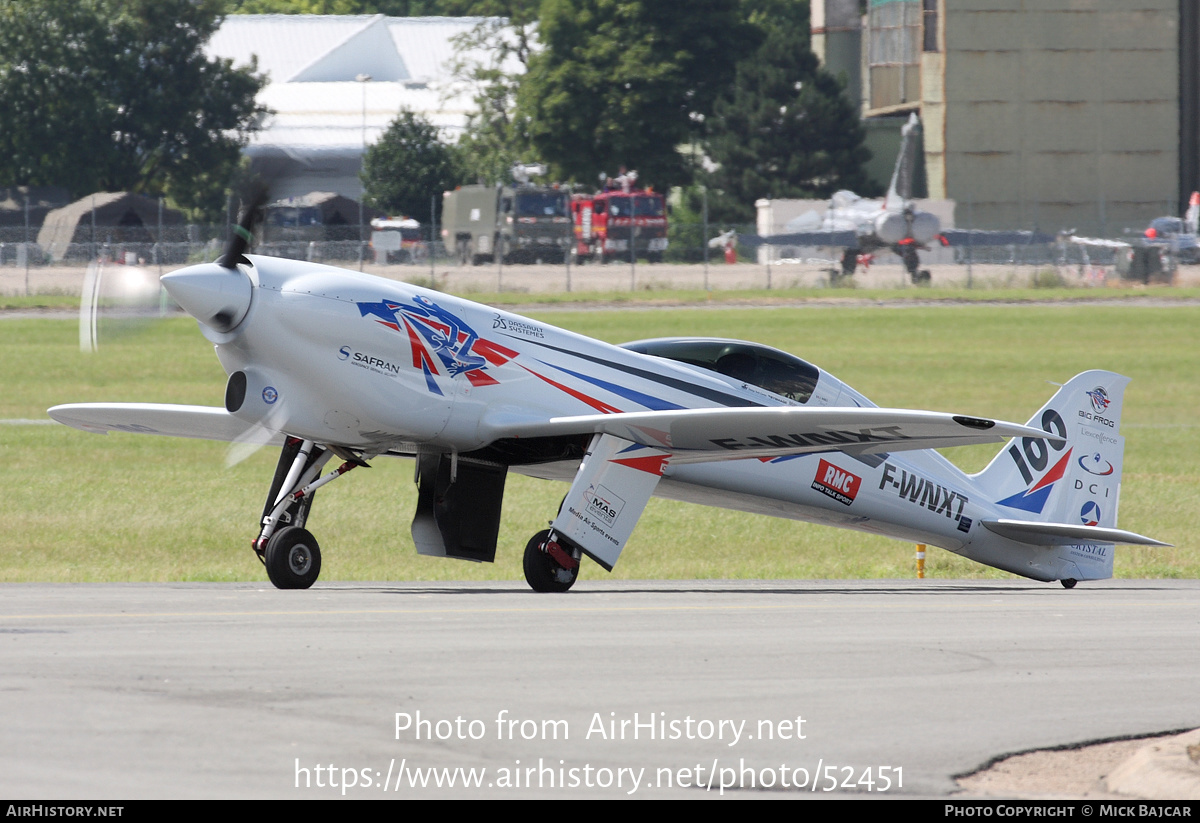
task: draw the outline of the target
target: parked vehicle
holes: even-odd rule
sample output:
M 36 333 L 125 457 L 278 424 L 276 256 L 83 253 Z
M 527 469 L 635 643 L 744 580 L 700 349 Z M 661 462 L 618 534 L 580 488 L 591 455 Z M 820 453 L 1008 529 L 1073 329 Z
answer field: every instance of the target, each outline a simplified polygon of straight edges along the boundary
M 448 250 L 452 250 L 462 265 L 495 261 L 497 254 L 506 263 L 563 262 L 571 241 L 571 222 L 566 191 L 553 186 L 518 185 L 514 186 L 494 186 L 470 185 L 443 194 L 442 237 Z
M 376 263 L 412 263 L 426 260 L 428 256 L 428 248 L 425 242 L 419 222 L 410 217 L 388 217 L 371 220 L 372 230 L 370 244 Z
M 612 181 L 601 174 L 604 189 L 591 195 L 577 194 L 572 197 L 571 211 L 574 230 L 573 257 L 580 262 L 595 260 L 602 264 L 610 260 L 630 260 L 632 256 L 641 256 L 652 262 L 660 262 L 668 245 L 668 212 L 663 195 L 648 188 L 636 189 L 637 171 L 623 172 Z

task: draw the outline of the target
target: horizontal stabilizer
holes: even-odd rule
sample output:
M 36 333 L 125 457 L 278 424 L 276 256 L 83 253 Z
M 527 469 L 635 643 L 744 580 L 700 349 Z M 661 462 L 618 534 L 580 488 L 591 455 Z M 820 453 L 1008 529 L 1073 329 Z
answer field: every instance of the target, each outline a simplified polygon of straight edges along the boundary
M 896 409 L 831 407 L 812 408 L 789 406 L 777 407 L 687 409 L 589 415 L 533 420 L 498 409 L 486 416 L 483 427 L 493 439 L 608 434 L 642 445 L 672 452 L 671 464 L 839 451 L 856 455 L 1001 442 L 1012 436 L 1056 440 L 1056 436 L 1041 429 L 987 419 L 943 413 Z
M 1139 534 L 1115 528 L 1059 523 L 1047 523 L 1002 519 L 981 521 L 982 525 L 989 530 L 1004 537 L 1028 544 L 1049 546 L 1072 545 L 1082 543 L 1109 543 L 1166 547 L 1171 545 Z
M 187 405 L 128 403 L 84 403 L 55 406 L 47 411 L 50 417 L 63 424 L 94 433 L 122 432 L 202 439 L 232 442 L 239 439 L 250 428 L 248 424 L 230 415 L 225 408 Z M 263 445 L 283 445 L 284 434 L 275 434 Z

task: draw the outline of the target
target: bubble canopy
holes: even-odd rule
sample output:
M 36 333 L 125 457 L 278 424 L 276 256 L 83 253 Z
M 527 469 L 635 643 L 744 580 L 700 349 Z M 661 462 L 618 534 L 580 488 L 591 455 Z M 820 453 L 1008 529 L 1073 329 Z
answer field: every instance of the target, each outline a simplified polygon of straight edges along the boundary
M 768 346 L 739 340 L 703 338 L 673 338 L 640 340 L 623 344 L 622 348 L 648 355 L 660 357 L 721 374 L 805 404 L 810 398 L 818 382 L 820 371 L 817 367 L 795 356 Z

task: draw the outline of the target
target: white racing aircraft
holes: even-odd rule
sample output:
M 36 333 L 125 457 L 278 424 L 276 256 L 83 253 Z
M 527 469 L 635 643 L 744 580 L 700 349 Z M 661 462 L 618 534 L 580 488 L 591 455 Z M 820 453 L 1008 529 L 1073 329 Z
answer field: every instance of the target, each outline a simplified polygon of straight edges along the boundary
M 253 549 L 279 588 L 307 588 L 317 581 L 321 549 L 306 525 L 316 489 L 379 456 L 415 458 L 419 497 L 411 534 L 420 554 L 493 562 L 507 471 L 571 483 L 551 527 L 533 536 L 524 551 L 524 576 L 536 591 L 566 591 L 576 580 L 583 554 L 611 571 L 651 495 L 837 526 L 938 546 L 985 564 L 1044 582 L 1110 578 L 1115 544 L 1167 545 L 1116 527 L 1123 445 L 1118 429 L 1126 378 L 1101 370 L 1072 378 L 1025 426 L 964 415 L 880 408 L 827 372 L 787 353 L 754 343 L 716 339 L 659 339 L 614 346 L 480 304 L 397 282 L 309 262 L 245 255 L 256 210 L 250 208 L 221 262 L 191 266 L 162 276 L 165 289 L 197 321 L 229 376 L 222 407 L 127 403 L 57 405 L 48 412 L 60 422 L 94 433 L 116 431 L 282 445 Z M 1009 441 L 983 472 L 967 476 L 933 448 Z M 334 455 L 341 465 L 321 474 Z

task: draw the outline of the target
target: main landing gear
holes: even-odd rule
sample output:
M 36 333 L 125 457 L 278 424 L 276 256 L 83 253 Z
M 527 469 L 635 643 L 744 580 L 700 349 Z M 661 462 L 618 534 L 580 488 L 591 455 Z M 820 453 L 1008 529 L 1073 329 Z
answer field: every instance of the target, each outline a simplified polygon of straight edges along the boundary
M 916 247 L 910 244 L 901 246 L 899 253 L 906 270 L 910 277 L 913 284 L 928 286 L 931 281 L 931 272 L 925 268 L 925 270 L 919 269 L 919 259 Z
M 272 583 L 279 589 L 307 589 L 317 581 L 321 567 L 320 547 L 315 538 L 304 527 L 316 490 L 359 465 L 368 465 L 362 460 L 343 453 L 347 459 L 338 468 L 322 477 L 318 475 L 334 453 L 332 449 L 307 440 L 288 438 L 284 445 L 264 508 L 260 533 L 251 546 L 265 567 Z
M 571 547 L 555 535 L 553 530 L 548 529 L 539 532 L 532 537 L 526 546 L 523 559 L 523 568 L 526 579 L 531 588 L 537 592 L 567 592 L 575 582 L 579 572 L 581 553 L 577 548 Z
M 1059 581 L 1065 589 L 1073 589 L 1077 583 L 1077 579 L 1066 578 Z

